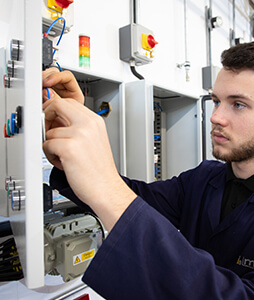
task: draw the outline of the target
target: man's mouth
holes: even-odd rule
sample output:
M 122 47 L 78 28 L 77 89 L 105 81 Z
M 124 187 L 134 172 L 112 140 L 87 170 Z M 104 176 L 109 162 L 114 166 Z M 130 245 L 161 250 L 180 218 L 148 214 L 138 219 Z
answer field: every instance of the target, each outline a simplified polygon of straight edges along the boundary
M 215 130 L 212 130 L 211 133 L 212 138 L 214 142 L 219 143 L 219 144 L 224 143 L 230 140 L 229 139 L 228 137 L 227 137 L 219 131 Z

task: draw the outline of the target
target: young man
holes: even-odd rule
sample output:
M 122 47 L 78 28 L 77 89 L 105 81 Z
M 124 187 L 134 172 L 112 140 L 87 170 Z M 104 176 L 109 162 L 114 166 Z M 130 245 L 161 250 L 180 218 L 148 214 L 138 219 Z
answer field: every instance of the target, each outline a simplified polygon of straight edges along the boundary
M 222 54 L 223 67 L 218 75 L 213 91 L 214 111 L 211 118 L 213 151 L 214 157 L 227 162 L 211 161 L 204 161 L 197 167 L 167 181 L 159 181 L 149 184 L 120 177 L 114 164 L 104 122 L 101 118 L 80 104 L 83 100 L 74 83 L 74 77 L 69 73 L 43 74 L 48 79 L 43 82 L 43 87 L 53 87 L 56 83 L 61 82 L 66 93 L 75 91 L 76 101 L 72 99 L 61 99 L 52 91 L 52 99 L 43 103 L 46 119 L 47 139 L 43 146 L 48 158 L 57 167 L 52 171 L 51 184 L 65 195 L 80 205 L 88 205 L 101 219 L 109 234 L 84 274 L 83 281 L 107 299 L 199 299 L 254 299 L 254 106 L 254 43 L 246 43 L 229 49 Z M 67 76 L 69 86 L 65 85 Z M 62 90 L 58 91 L 61 97 Z

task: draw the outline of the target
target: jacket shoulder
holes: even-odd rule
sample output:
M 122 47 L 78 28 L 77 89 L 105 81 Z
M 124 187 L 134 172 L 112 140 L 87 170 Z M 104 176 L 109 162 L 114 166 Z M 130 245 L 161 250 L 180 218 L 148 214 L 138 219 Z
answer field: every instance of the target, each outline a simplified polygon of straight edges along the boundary
M 220 178 L 222 177 L 217 175 L 222 175 L 226 170 L 226 164 L 219 161 L 213 160 L 204 160 L 196 167 L 195 168 L 190 170 L 183 173 L 182 173 L 180 177 L 185 181 L 189 181 L 198 183 L 211 181 L 214 178 Z

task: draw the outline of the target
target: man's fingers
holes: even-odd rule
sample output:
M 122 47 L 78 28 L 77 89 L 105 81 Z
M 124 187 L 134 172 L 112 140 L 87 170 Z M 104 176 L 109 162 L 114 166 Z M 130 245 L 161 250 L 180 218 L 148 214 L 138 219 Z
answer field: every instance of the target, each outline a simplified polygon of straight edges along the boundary
M 52 88 L 58 94 L 63 98 L 72 98 L 81 103 L 84 104 L 84 96 L 74 76 L 70 71 L 66 70 L 62 72 L 60 72 L 55 68 L 51 68 L 44 71 L 43 72 L 43 83 L 42 81 L 43 88 Z
M 45 81 L 43 80 L 47 81 L 47 78 L 51 75 L 55 73 L 59 73 L 60 71 L 59 72 L 58 68 L 54 67 L 50 67 L 52 68 L 49 68 L 43 71 L 42 74 L 42 80 Z
M 63 170 L 63 167 L 61 162 L 59 158 L 60 155 L 61 143 L 59 143 L 59 139 L 56 144 L 56 142 L 51 140 L 52 141 L 48 140 L 50 141 L 45 141 L 43 144 L 43 149 L 46 155 L 51 164 L 52 164 L 56 167 L 61 170 Z
M 55 98 L 60 98 L 60 97 L 53 89 L 49 88 L 44 88 L 42 93 L 43 97 L 43 102 L 44 102 L 50 99 Z
M 43 81 L 43 87 L 51 87 L 61 84 L 62 84 L 69 88 L 67 89 L 70 91 L 76 91 L 76 88 L 78 85 L 74 76 L 70 71 L 65 70 L 65 71 L 59 73 L 54 71 L 49 74 Z
M 43 107 L 45 115 L 45 127 L 46 131 L 50 129 L 52 123 L 55 119 L 60 118 L 65 126 L 70 126 L 70 125 L 75 123 L 76 122 L 88 122 L 90 118 L 90 117 L 95 118 L 99 117 L 86 107 L 74 100 L 70 99 L 55 98 L 44 102 Z M 83 115 L 83 119 L 82 117 L 77 119 L 77 116 Z

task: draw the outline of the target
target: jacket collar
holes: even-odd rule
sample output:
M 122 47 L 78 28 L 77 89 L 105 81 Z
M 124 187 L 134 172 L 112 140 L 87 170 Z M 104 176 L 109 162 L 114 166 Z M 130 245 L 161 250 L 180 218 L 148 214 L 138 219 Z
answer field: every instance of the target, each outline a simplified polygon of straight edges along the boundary
M 242 211 L 248 203 L 254 203 L 254 195 L 251 195 L 251 197 L 234 210 L 231 214 L 231 217 L 224 219 L 220 224 L 220 219 L 221 203 L 223 195 L 225 185 L 226 181 L 227 167 L 226 163 L 224 169 L 223 167 L 219 173 L 210 180 L 209 184 L 212 188 L 212 189 L 208 196 L 208 217 L 213 231 L 216 232 L 224 230 L 228 227 L 238 219 Z

